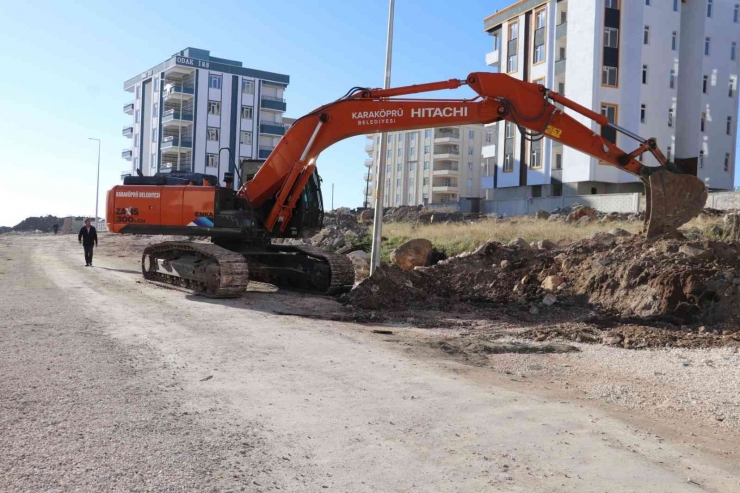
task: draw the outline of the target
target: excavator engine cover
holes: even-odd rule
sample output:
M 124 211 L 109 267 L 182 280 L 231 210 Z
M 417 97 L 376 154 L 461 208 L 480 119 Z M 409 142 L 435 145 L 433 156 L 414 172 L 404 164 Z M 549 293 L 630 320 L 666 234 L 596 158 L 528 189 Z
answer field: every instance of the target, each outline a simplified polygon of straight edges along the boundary
M 707 198 L 707 189 L 703 182 L 693 175 L 675 173 L 662 169 L 650 175 L 646 183 L 646 237 L 650 238 L 674 231 L 679 227 L 697 216 L 705 205 Z

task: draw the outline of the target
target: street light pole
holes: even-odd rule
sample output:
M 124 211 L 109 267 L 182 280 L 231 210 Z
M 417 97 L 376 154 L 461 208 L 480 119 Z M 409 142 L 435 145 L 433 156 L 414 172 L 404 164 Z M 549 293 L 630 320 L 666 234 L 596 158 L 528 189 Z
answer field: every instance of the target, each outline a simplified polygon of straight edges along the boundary
M 381 133 L 380 150 L 380 155 L 377 161 L 378 165 L 376 190 L 374 216 L 373 229 L 373 235 L 370 266 L 370 273 L 373 274 L 380 265 L 381 257 L 381 241 L 383 210 L 385 175 L 387 156 L 387 133 Z M 390 0 L 389 9 L 385 71 L 384 89 L 390 88 L 391 78 L 392 50 L 393 33 L 394 11 L 395 0 Z
M 89 138 L 89 140 L 97 141 L 98 143 L 97 171 L 96 185 L 95 218 L 95 226 L 97 229 L 98 223 L 98 209 L 99 187 L 99 183 L 100 161 L 100 152 L 101 140 L 96 138 Z

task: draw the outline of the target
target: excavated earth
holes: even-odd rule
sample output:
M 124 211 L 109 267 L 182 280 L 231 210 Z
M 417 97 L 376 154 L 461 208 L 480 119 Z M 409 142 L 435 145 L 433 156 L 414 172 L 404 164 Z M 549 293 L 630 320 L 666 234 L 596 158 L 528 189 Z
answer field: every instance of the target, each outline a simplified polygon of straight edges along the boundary
M 639 237 L 618 237 L 600 232 L 593 238 L 548 250 L 509 246 L 494 242 L 485 243 L 475 251 L 412 271 L 403 271 L 394 266 L 385 266 L 350 292 L 345 299 L 356 311 L 358 318 L 369 312 L 374 316 L 410 320 L 421 326 L 440 327 L 450 322 L 441 313 L 451 313 L 463 319 L 519 321 L 525 328 L 521 335 L 540 341 L 563 338 L 583 342 L 598 342 L 627 348 L 740 346 L 740 243 L 663 238 L 651 242 Z

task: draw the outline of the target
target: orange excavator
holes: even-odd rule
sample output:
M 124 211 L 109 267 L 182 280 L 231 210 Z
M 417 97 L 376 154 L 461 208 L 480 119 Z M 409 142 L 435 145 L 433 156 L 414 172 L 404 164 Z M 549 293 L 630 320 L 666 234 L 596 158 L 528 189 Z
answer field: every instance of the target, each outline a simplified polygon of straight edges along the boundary
M 191 173 L 186 176 L 175 173 L 129 177 L 108 192 L 107 225 L 110 232 L 129 234 L 180 235 L 210 237 L 212 242 L 164 242 L 147 247 L 142 254 L 142 273 L 148 280 L 215 297 L 240 296 L 250 279 L 295 288 L 333 294 L 351 289 L 354 279 L 353 268 L 346 256 L 328 253 L 311 246 L 276 244 L 271 239 L 303 236 L 323 227 L 323 203 L 315 160 L 324 149 L 345 138 L 371 133 L 507 121 L 515 124 L 525 138 L 535 140 L 547 137 L 599 159 L 599 164 L 617 167 L 640 178 L 646 187 L 646 236 L 651 237 L 669 233 L 697 215 L 706 203 L 707 189 L 699 179 L 668 162 L 653 138 L 645 139 L 608 121 L 604 115 L 596 113 L 538 84 L 521 81 L 501 73 L 472 73 L 464 80 L 457 79 L 388 89 L 353 88 L 343 97 L 296 120 L 256 174 L 235 190 L 230 172 L 225 175 L 226 186 L 213 186 L 219 182 L 215 176 Z M 638 146 L 631 152 L 624 151 L 563 111 L 564 107 L 638 141 Z M 471 100 L 407 99 L 408 95 L 455 88 L 467 85 L 479 95 Z M 645 166 L 637 159 L 649 151 L 661 166 Z

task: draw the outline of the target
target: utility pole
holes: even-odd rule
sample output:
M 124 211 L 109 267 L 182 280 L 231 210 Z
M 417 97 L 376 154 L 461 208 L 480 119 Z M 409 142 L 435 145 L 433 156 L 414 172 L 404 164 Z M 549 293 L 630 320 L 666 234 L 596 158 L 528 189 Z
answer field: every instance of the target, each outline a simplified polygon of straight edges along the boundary
M 96 138 L 89 138 L 89 140 L 97 141 L 98 143 L 97 171 L 96 185 L 95 206 L 95 226 L 97 230 L 98 224 L 98 208 L 99 186 L 99 182 L 100 160 L 100 150 L 101 140 Z
M 387 156 L 387 133 L 381 133 L 380 152 L 378 164 L 373 229 L 373 235 L 370 266 L 370 273 L 373 274 L 380 265 L 381 257 L 381 241 L 383 210 L 385 175 Z M 389 0 L 389 13 L 388 22 L 386 55 L 384 89 L 390 88 L 391 80 L 392 49 L 393 33 L 394 11 L 394 0 Z
M 332 212 L 334 209 L 334 183 L 332 183 L 332 189 L 331 202 L 331 206 Z

